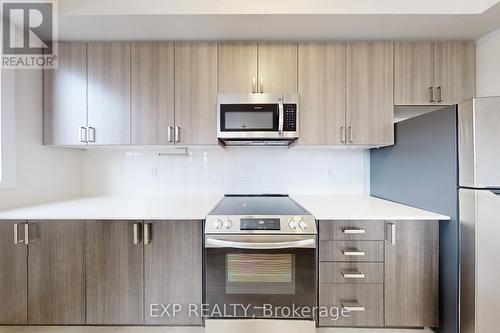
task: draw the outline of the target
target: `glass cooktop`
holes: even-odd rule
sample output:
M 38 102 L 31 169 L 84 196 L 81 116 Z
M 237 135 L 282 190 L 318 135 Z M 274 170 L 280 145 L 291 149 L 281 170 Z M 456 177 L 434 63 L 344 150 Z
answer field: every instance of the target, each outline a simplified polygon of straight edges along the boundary
M 222 201 L 213 209 L 210 215 L 307 215 L 311 213 L 301 207 L 287 195 L 275 194 L 266 194 L 264 195 L 226 195 Z

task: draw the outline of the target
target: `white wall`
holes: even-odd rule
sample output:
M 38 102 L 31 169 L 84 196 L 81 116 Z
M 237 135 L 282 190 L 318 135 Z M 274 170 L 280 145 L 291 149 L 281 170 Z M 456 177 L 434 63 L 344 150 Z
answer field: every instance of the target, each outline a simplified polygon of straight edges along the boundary
M 116 194 L 207 194 L 242 193 L 290 193 L 313 194 L 363 194 L 369 192 L 369 155 L 366 151 L 356 150 L 336 150 L 329 148 L 306 148 L 296 147 L 291 149 L 275 148 L 242 148 L 222 150 L 221 148 L 197 149 L 191 152 L 192 156 L 159 156 L 157 151 L 131 150 L 89 150 L 84 153 L 83 186 L 85 195 Z
M 65 150 L 42 146 L 42 76 L 40 70 L 17 70 L 15 81 L 16 155 L 16 186 L 12 189 L 0 189 L 0 209 L 66 198 L 79 195 L 81 191 L 81 156 L 82 152 L 73 150 Z
M 477 97 L 492 96 L 500 96 L 500 28 L 479 39 L 476 43 L 476 69 Z

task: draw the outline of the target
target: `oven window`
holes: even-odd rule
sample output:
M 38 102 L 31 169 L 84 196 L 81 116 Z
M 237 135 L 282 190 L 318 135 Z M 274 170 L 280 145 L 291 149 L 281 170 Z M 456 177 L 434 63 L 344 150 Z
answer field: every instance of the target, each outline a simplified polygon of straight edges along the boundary
M 265 129 L 273 129 L 273 122 L 274 112 L 248 112 L 225 112 L 225 128 L 230 130 Z
M 226 256 L 226 293 L 235 294 L 265 294 L 269 293 L 276 294 L 295 294 L 295 259 L 294 254 L 288 253 L 275 254 L 271 253 L 228 253 Z
M 220 127 L 222 131 L 236 132 L 253 131 L 278 131 L 278 104 L 222 104 L 220 107 Z

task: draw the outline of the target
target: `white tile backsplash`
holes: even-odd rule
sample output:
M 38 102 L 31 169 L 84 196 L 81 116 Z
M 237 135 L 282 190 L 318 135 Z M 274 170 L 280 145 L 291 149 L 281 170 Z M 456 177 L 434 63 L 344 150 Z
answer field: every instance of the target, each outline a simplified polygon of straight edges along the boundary
M 225 149 L 215 148 L 189 148 L 189 156 L 159 156 L 159 152 L 167 153 L 176 151 L 173 149 L 149 150 L 138 148 L 126 150 L 89 150 L 84 153 L 84 164 L 83 187 L 85 195 L 118 194 L 209 194 L 232 193 L 289 193 L 312 194 L 363 194 L 369 192 L 369 152 L 360 150 L 337 150 L 332 148 L 312 147 L 307 148 L 297 147 L 289 149 L 276 148 L 237 148 Z

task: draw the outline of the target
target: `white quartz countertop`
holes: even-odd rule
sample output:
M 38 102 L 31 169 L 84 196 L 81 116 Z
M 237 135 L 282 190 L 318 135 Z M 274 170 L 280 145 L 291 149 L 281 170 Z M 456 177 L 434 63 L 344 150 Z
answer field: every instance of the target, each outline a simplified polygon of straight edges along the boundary
M 29 220 L 46 219 L 58 219 L 63 220 L 80 219 L 107 220 L 199 220 L 204 219 L 216 204 L 222 199 L 223 195 L 211 195 L 207 196 L 199 195 L 145 195 L 143 196 L 106 196 L 84 197 L 13 209 L 0 211 L 0 219 L 25 219 Z M 343 195 L 291 195 L 297 202 L 313 214 L 318 220 L 375 220 L 379 219 L 392 220 L 449 220 L 449 217 L 368 196 L 358 195 L 347 196 Z
M 450 217 L 385 200 L 365 195 L 353 195 L 349 196 L 343 195 L 291 195 L 297 202 L 314 215 L 317 220 L 450 220 Z
M 205 196 L 199 195 L 146 195 L 142 196 L 108 196 L 86 197 L 20 208 L 9 210 L 0 211 L 0 219 L 82 219 L 107 220 L 202 220 L 221 199 L 222 195 Z

